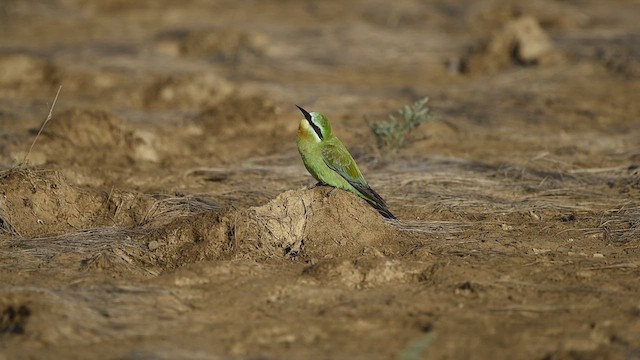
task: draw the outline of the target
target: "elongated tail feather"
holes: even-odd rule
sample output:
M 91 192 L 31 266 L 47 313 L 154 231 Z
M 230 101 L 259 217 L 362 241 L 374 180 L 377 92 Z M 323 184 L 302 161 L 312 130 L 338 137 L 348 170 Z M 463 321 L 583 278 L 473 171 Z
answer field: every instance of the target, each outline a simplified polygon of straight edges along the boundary
M 388 207 L 382 197 L 369 186 L 365 184 L 351 184 L 364 195 L 365 200 L 371 204 L 380 214 L 389 219 L 398 219 L 389 211 Z

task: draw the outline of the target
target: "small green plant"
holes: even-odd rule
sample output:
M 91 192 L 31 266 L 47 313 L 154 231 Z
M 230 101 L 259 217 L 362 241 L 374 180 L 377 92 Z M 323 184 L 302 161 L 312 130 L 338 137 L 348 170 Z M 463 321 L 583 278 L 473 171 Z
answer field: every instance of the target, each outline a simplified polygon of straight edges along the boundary
M 374 135 L 376 140 L 376 144 L 378 148 L 385 153 L 393 151 L 404 147 L 407 134 L 426 121 L 436 120 L 436 117 L 429 113 L 429 109 L 426 105 L 428 101 L 427 96 L 411 105 L 407 105 L 397 111 L 397 114 L 390 114 L 387 121 L 368 123 L 369 127 Z

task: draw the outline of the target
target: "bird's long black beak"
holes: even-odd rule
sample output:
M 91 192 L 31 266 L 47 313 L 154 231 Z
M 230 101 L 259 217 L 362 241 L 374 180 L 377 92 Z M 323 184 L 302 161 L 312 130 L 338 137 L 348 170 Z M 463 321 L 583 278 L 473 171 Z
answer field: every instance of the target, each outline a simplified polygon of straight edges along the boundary
M 321 141 L 324 137 L 321 130 L 318 126 L 317 124 L 312 121 L 312 117 L 310 113 L 304 109 L 297 105 L 296 105 L 298 108 L 303 114 L 305 118 L 313 129 Z
M 303 114 L 306 120 L 308 120 L 311 124 L 312 122 L 312 118 L 310 113 L 301 107 L 297 105 L 296 106 Z

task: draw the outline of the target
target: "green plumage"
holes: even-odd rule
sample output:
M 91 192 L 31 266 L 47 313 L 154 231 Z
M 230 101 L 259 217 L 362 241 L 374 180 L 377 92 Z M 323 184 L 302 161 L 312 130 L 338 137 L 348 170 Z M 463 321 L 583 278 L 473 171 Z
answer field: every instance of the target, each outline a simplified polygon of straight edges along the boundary
M 306 118 L 301 121 L 298 132 L 297 145 L 304 164 L 311 175 L 321 183 L 336 187 L 353 193 L 366 200 L 384 216 L 391 219 L 395 219 L 394 215 L 390 212 L 384 200 L 370 187 L 360 171 L 354 159 L 339 139 L 332 134 L 330 125 L 326 117 L 316 112 L 309 113 L 300 108 Z

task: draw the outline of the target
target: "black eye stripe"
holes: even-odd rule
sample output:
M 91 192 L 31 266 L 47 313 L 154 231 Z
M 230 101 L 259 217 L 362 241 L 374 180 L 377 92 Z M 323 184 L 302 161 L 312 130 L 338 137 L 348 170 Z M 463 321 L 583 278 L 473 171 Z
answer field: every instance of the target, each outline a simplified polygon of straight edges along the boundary
M 320 128 L 312 121 L 312 117 L 310 113 L 304 109 L 297 105 L 296 106 L 303 114 L 305 118 L 309 123 L 312 127 L 315 132 L 322 141 L 323 138 L 322 133 Z
M 321 130 L 316 124 L 309 120 L 309 122 L 312 127 L 318 136 L 322 141 L 323 137 Z

